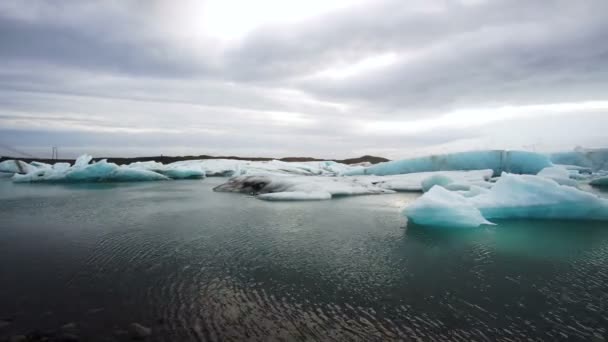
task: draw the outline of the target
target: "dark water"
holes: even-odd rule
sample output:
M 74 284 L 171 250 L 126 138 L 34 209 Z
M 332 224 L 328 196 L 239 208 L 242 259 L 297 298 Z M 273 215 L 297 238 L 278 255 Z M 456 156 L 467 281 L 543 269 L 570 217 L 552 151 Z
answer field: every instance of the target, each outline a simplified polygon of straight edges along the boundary
M 417 196 L 412 194 L 353 197 L 321 202 L 269 203 L 238 194 L 211 192 L 221 179 L 113 185 L 14 185 L 0 178 L 0 317 L 11 321 L 0 328 L 0 337 L 34 330 L 56 329 L 67 322 L 75 322 L 80 338 L 96 341 L 129 340 L 123 331 L 134 321 L 153 328 L 150 340 L 175 341 L 286 340 L 361 341 L 415 339 L 423 341 L 520 340 L 559 340 L 602 341 L 608 338 L 608 223 L 523 221 L 501 222 L 498 227 L 475 229 L 435 229 L 407 226 L 399 214 L 401 208 Z

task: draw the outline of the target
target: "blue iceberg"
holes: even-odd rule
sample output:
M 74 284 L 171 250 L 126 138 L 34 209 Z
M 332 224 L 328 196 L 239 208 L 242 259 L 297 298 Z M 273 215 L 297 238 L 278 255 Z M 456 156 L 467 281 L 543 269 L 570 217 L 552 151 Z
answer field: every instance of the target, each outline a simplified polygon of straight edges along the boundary
M 503 174 L 491 189 L 481 192 L 476 196 L 467 197 L 456 192 L 452 192 L 440 186 L 435 186 L 409 206 L 404 209 L 403 214 L 416 224 L 436 226 L 465 227 L 476 227 L 483 224 L 490 224 L 489 219 L 527 218 L 544 219 L 608 220 L 608 200 L 570 186 L 561 185 L 551 179 L 539 176 L 525 175 Z
M 393 161 L 381 163 L 365 168 L 352 170 L 345 173 L 345 175 L 376 175 L 380 176 L 435 171 L 466 170 L 475 170 L 492 169 L 495 176 L 499 175 L 503 172 L 519 174 L 535 174 L 545 168 L 553 165 L 546 155 L 532 152 L 520 151 L 489 150 L 487 151 L 478 151 L 455 153 L 441 155 L 437 155 Z
M 165 165 L 153 162 L 127 165 L 119 165 L 102 160 L 91 164 L 92 156 L 88 155 L 83 155 L 78 158 L 72 167 L 66 163 L 58 163 L 54 165 L 39 163 L 28 165 L 31 167 L 27 173 L 13 175 L 13 181 L 18 183 L 33 182 L 120 182 L 147 181 L 157 181 L 175 179 L 181 179 L 202 178 L 206 175 L 200 168 L 188 167 L 181 167 L 177 165 Z

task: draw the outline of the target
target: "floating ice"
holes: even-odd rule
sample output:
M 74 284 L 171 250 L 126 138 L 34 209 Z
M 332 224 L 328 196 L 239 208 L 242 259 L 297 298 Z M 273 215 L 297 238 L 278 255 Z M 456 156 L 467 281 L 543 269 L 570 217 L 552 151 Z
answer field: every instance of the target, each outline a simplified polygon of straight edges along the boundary
M 134 169 L 118 165 L 102 160 L 92 164 L 87 164 L 91 160 L 90 156 L 85 155 L 78 158 L 74 165 L 66 168 L 65 165 L 60 164 L 56 167 L 49 167 L 38 169 L 24 175 L 16 174 L 13 177 L 13 181 L 18 183 L 29 182 L 109 182 L 132 181 L 147 181 L 168 180 L 169 178 L 161 174 L 151 171 L 143 169 Z
M 6 160 L 1 162 L 0 163 L 0 173 L 16 174 L 19 173 L 24 174 L 35 170 L 37 168 L 25 162 L 18 160 Z
M 475 227 L 485 223 L 481 221 L 480 216 L 485 220 L 492 219 L 524 218 L 553 219 L 608 220 L 608 201 L 593 194 L 568 186 L 560 185 L 553 180 L 544 177 L 528 175 L 515 175 L 504 173 L 489 191 L 470 197 L 465 197 L 455 192 L 451 192 L 441 187 L 436 186 L 419 198 L 411 205 L 405 208 L 403 213 L 415 223 L 426 225 L 467 227 Z
M 423 181 L 433 177 L 448 178 L 450 182 L 454 182 L 460 185 L 464 184 L 481 186 L 482 187 L 489 187 L 492 185 L 487 182 L 492 176 L 494 170 L 489 169 L 485 170 L 459 171 L 426 172 L 403 174 L 387 176 L 358 176 L 359 182 L 368 181 L 380 187 L 397 191 L 424 191 Z M 431 188 L 430 184 L 427 184 L 427 190 Z
M 185 165 L 174 163 L 167 165 L 153 161 L 149 161 L 147 162 L 137 162 L 127 165 L 128 168 L 133 169 L 142 169 L 152 171 L 163 175 L 172 179 L 199 179 L 205 177 L 205 172 L 202 170 L 200 165 L 193 164 Z
M 206 176 L 215 176 L 228 177 L 246 175 L 271 174 L 272 175 L 294 175 L 309 176 L 318 175 L 335 176 L 347 171 L 362 167 L 352 167 L 348 165 L 329 161 L 299 162 L 285 162 L 277 160 L 264 161 L 231 160 L 227 159 L 208 159 L 204 160 L 190 160 L 177 162 L 169 165 L 189 166 L 196 165 L 206 172 Z
M 600 149 L 590 149 L 578 148 L 574 151 L 553 153 L 549 155 L 552 162 L 556 164 L 573 165 L 588 168 L 593 171 L 604 170 L 608 170 L 608 149 L 604 148 Z
M 232 178 L 225 183 L 214 188 L 214 191 L 231 192 L 237 192 L 255 195 L 268 194 L 260 197 L 261 199 L 272 200 L 293 200 L 328 199 L 336 196 L 393 193 L 394 191 L 376 186 L 370 182 L 361 182 L 358 178 L 346 177 L 302 176 L 280 176 L 279 175 L 263 175 L 241 176 Z
M 493 224 L 484 218 L 479 210 L 468 201 L 470 200 L 455 192 L 452 192 L 440 186 L 434 186 L 421 197 L 412 204 L 405 208 L 404 214 L 408 219 L 417 224 L 424 225 L 439 226 L 462 227 L 476 227 L 483 224 Z
M 390 175 L 434 171 L 461 170 L 474 170 L 493 169 L 494 175 L 498 175 L 503 172 L 507 172 L 521 174 L 536 174 L 544 168 L 552 165 L 549 159 L 546 155 L 531 152 L 519 151 L 490 150 L 492 151 L 483 151 L 465 152 L 431 156 L 380 163 L 366 168 L 353 170 L 346 172 L 345 175 Z
M 551 179 L 562 185 L 573 186 L 577 186 L 578 182 L 574 179 L 571 179 L 571 172 L 564 167 L 560 166 L 552 166 L 543 169 L 536 175 Z

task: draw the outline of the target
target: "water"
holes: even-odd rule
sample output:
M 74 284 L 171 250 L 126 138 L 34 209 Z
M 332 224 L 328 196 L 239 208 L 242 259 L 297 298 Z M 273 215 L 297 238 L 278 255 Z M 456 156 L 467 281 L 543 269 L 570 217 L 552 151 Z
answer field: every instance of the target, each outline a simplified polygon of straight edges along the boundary
M 593 222 L 520 221 L 500 222 L 498 226 L 478 229 L 437 229 L 408 226 L 399 214 L 401 208 L 416 198 L 414 194 L 351 197 L 319 202 L 269 203 L 239 194 L 212 192 L 211 188 L 224 180 L 211 178 L 205 180 L 126 184 L 63 185 L 15 184 L 0 178 L 0 319 L 8 317 L 11 323 L 0 328 L 0 337 L 40 329 L 55 329 L 68 322 L 76 323 L 78 336 L 91 341 L 129 340 L 123 331 L 134 321 L 153 328 L 152 341 L 325 340 L 374 341 L 418 338 L 425 341 L 518 340 L 522 339 L 600 341 L 608 338 L 608 223 Z

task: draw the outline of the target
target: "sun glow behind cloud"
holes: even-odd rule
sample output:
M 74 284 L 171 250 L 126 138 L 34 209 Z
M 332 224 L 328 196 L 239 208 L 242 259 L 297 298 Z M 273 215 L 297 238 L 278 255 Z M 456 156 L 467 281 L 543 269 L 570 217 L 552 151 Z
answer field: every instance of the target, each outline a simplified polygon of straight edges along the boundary
M 213 0 L 206 2 L 202 7 L 195 6 L 194 10 L 199 12 L 198 18 L 193 18 L 198 24 L 199 30 L 214 37 L 227 40 L 236 39 L 261 26 L 285 23 L 291 24 L 360 3 L 363 0 L 319 0 L 297 1 L 271 0 L 245 1 L 237 0 Z

